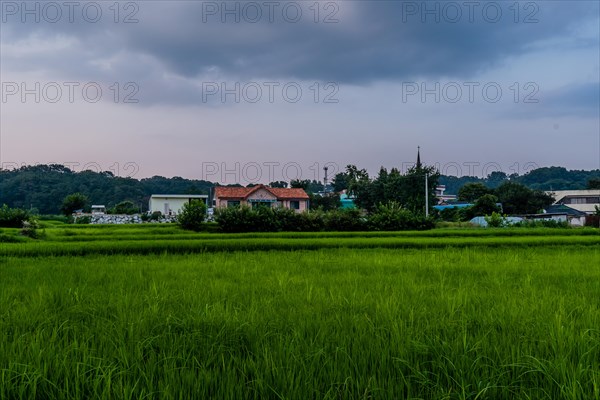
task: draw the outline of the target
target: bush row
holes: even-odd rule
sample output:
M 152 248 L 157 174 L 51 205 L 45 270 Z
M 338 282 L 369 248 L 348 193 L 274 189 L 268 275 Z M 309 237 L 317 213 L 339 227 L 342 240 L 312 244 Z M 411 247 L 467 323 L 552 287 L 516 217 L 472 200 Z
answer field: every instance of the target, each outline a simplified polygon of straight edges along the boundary
M 0 209 L 0 227 L 11 228 L 21 228 L 21 235 L 36 239 L 40 238 L 44 236 L 44 232 L 38 231 L 40 227 L 39 222 L 29 211 L 18 208 L 11 208 L 4 204 Z M 0 240 L 3 242 L 10 242 L 10 238 L 4 237 Z
M 0 209 L 0 227 L 13 228 L 21 228 L 24 222 L 30 220 L 31 216 L 28 211 L 22 209 L 16 208 L 11 208 L 4 204 Z
M 545 220 L 524 220 L 511 225 L 516 227 L 531 228 L 540 228 L 538 227 L 547 228 L 572 228 L 567 221 Z
M 433 229 L 434 225 L 432 220 L 417 216 L 396 204 L 391 204 L 383 206 L 379 206 L 376 211 L 368 216 L 363 215 L 358 209 L 341 209 L 328 211 L 314 210 L 298 213 L 293 210 L 282 208 L 272 208 L 262 207 L 255 209 L 246 206 L 220 209 L 216 211 L 215 220 L 222 231 L 230 233 L 237 232 L 309 232 L 332 231 L 384 231 Z

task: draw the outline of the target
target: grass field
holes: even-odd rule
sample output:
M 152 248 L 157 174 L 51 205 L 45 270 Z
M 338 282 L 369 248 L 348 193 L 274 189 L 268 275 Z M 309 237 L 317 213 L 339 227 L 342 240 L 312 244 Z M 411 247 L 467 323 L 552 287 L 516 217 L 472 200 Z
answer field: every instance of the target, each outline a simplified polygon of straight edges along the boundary
M 503 230 L 440 230 L 416 232 L 217 235 L 187 233 L 169 225 L 137 227 L 80 227 L 56 225 L 47 227 L 45 240 L 0 244 L 0 399 L 73 399 L 187 399 L 192 398 L 359 399 L 600 399 L 600 238 L 598 230 L 507 229 Z M 0 234 L 11 236 L 17 232 L 5 229 Z

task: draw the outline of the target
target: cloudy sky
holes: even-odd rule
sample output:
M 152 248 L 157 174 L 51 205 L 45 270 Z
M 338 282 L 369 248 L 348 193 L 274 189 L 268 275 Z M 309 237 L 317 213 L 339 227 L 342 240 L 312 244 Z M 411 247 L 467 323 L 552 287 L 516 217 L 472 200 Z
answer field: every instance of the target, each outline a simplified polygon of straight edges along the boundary
M 423 160 L 447 174 L 481 176 L 497 170 L 522 174 L 538 166 L 560 165 L 572 169 L 600 169 L 600 14 L 598 1 L 415 1 L 229 1 L 15 2 L 1 0 L 0 60 L 2 91 L 0 118 L 0 161 L 5 169 L 24 164 L 56 162 L 69 165 L 74 169 L 108 169 L 121 176 L 179 176 L 231 183 L 319 177 L 324 164 L 333 172 L 351 163 L 375 173 L 380 166 L 406 168 L 415 158 L 417 146 L 421 146 Z

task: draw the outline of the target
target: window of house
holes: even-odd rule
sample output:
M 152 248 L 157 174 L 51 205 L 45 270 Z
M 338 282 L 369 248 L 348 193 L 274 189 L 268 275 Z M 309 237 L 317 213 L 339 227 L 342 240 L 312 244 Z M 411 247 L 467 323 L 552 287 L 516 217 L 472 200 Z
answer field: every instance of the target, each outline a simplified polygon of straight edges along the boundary
M 240 201 L 233 201 L 229 200 L 231 201 L 227 201 L 227 206 L 228 208 L 239 207 L 240 205 Z
M 299 210 L 300 208 L 300 201 L 295 200 L 291 200 L 293 201 L 290 201 L 290 208 L 295 210 Z

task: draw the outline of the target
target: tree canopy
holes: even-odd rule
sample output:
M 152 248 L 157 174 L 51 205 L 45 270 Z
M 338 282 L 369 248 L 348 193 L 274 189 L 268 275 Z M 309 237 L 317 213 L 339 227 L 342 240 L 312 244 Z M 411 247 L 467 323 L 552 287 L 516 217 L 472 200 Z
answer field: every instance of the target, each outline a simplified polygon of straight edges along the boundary
M 481 182 L 468 182 L 458 190 L 458 200 L 469 202 L 473 202 L 487 194 L 492 194 L 493 190 Z
M 114 176 L 111 172 L 99 172 L 89 171 L 75 172 L 61 165 L 38 165 L 27 166 L 12 170 L 0 170 L 0 204 L 5 203 L 10 206 L 26 209 L 36 209 L 42 214 L 61 214 L 61 207 L 64 197 L 74 193 L 80 193 L 86 196 L 92 204 L 103 204 L 109 209 L 124 201 L 129 200 L 139 209 L 147 210 L 149 195 L 166 193 L 177 194 L 186 194 L 191 193 L 208 194 L 209 188 L 214 185 L 208 181 L 184 179 L 180 177 L 168 178 L 157 176 L 150 178 L 138 179 Z
M 116 176 L 108 171 L 101 172 L 89 171 L 76 172 L 62 165 L 52 164 L 48 165 L 25 166 L 11 170 L 0 170 L 0 204 L 6 204 L 11 207 L 37 211 L 42 214 L 59 214 L 64 197 L 74 193 L 80 193 L 88 198 L 91 204 L 101 204 L 111 209 L 121 202 L 130 201 L 138 209 L 146 210 L 150 194 L 208 194 L 213 183 L 205 180 L 187 179 L 180 177 L 167 178 L 162 176 L 140 179 Z M 357 206 L 371 210 L 379 203 L 391 200 L 399 202 L 412 210 L 424 210 L 424 172 L 413 169 L 404 174 L 395 169 L 381 169 L 376 177 L 370 178 L 366 170 L 350 164 L 345 171 L 336 174 L 332 183 L 335 192 L 348 188 L 356 197 Z M 446 194 L 457 194 L 466 183 L 479 183 L 490 189 L 502 187 L 506 182 L 517 183 L 534 190 L 596 189 L 600 187 L 600 170 L 584 171 L 576 170 L 570 171 L 562 167 L 543 167 L 520 176 L 515 174 L 509 176 L 501 172 L 492 172 L 487 178 L 442 176 L 429 170 L 430 197 L 432 200 L 435 183 L 446 185 Z M 304 187 L 309 194 L 323 191 L 323 183 L 315 180 L 293 181 L 291 187 Z M 478 193 L 460 196 L 470 201 L 476 200 Z M 283 187 L 286 182 L 274 182 L 274 186 Z M 492 193 L 500 198 L 499 193 Z
M 440 184 L 446 185 L 446 193 L 451 194 L 459 194 L 459 190 L 468 183 L 481 183 L 490 188 L 497 188 L 507 181 L 520 183 L 532 189 L 547 191 L 558 190 L 573 190 L 592 189 L 600 187 L 600 169 L 587 171 L 583 170 L 568 170 L 563 167 L 557 167 L 553 166 L 539 168 L 532 170 L 525 174 L 521 175 L 513 174 L 509 176 L 505 172 L 495 171 L 484 178 L 469 176 L 455 177 L 457 176 L 440 176 Z
M 365 169 L 359 170 L 355 165 L 348 165 L 346 169 L 348 180 L 348 188 L 350 195 L 354 196 L 358 207 L 373 211 L 381 204 L 396 203 L 416 214 L 425 214 L 425 183 L 427 174 L 428 203 L 431 208 L 436 203 L 435 190 L 439 180 L 439 174 L 433 167 L 423 166 L 416 166 L 411 168 L 404 174 L 394 167 L 389 171 L 385 168 L 381 168 L 377 177 L 371 179 Z
M 67 216 L 71 215 L 74 211 L 79 210 L 84 210 L 88 206 L 89 202 L 88 197 L 80 193 L 74 193 L 69 195 L 64 198 L 62 203 L 61 210 L 62 213 Z
M 530 214 L 539 213 L 553 203 L 553 197 L 540 190 L 533 190 L 520 183 L 510 181 L 504 183 L 493 191 L 503 207 L 503 211 L 507 214 Z

